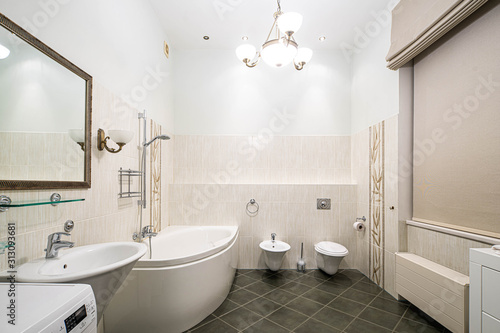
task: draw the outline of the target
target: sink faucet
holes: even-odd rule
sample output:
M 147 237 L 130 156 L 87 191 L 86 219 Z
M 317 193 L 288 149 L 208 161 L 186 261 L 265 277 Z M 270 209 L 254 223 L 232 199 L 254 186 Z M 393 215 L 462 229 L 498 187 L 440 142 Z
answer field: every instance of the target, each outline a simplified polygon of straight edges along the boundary
M 48 237 L 47 248 L 45 249 L 46 253 L 46 259 L 55 258 L 57 257 L 58 253 L 58 251 L 62 248 L 71 248 L 75 245 L 74 244 L 73 242 L 65 241 L 61 241 L 60 239 L 61 235 L 71 236 L 70 235 L 69 233 L 61 232 L 55 232 L 57 233 L 50 234 Z
M 272 233 L 271 235 L 272 241 L 275 241 L 276 235 L 276 233 Z
M 144 227 L 143 226 L 142 233 L 142 238 L 149 238 L 157 236 L 157 232 L 154 232 L 154 230 L 153 226 L 149 225 Z

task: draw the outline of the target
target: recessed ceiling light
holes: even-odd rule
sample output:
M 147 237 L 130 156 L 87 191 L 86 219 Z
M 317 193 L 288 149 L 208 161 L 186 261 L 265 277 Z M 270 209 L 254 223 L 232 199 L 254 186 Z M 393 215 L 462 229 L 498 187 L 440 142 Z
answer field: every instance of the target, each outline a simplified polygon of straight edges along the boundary
M 326 40 L 326 36 L 320 36 L 319 39 L 320 42 L 322 42 Z
M 203 38 L 204 40 L 208 40 L 211 38 L 208 36 L 204 36 Z
M 245 41 L 248 40 L 248 36 L 243 36 L 242 39 L 243 40 Z

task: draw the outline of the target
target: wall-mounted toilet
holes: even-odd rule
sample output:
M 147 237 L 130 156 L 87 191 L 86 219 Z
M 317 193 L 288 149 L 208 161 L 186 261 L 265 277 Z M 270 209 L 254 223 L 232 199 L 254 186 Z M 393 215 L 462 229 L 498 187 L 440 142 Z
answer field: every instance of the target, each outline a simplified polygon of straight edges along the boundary
M 319 269 L 330 275 L 335 274 L 338 270 L 341 262 L 344 257 L 348 255 L 348 251 L 343 245 L 336 243 L 328 241 L 318 242 L 315 246 L 316 258 L 317 265 Z

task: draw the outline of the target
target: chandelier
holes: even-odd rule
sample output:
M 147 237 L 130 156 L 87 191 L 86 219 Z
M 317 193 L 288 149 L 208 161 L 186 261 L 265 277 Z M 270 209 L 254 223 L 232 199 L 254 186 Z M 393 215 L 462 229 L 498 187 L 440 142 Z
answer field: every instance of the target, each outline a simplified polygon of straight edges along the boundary
M 302 23 L 302 15 L 298 13 L 292 12 L 284 13 L 281 9 L 280 0 L 277 0 L 278 7 L 273 16 L 274 22 L 268 35 L 266 40 L 258 53 L 252 44 L 246 44 L 239 46 L 236 50 L 236 54 L 238 58 L 245 63 L 247 67 L 255 67 L 259 62 L 261 58 L 266 63 L 272 67 L 280 68 L 285 66 L 292 62 L 297 70 L 302 70 L 305 64 L 309 62 L 312 56 L 312 50 L 308 48 L 300 48 L 293 35 L 298 31 Z

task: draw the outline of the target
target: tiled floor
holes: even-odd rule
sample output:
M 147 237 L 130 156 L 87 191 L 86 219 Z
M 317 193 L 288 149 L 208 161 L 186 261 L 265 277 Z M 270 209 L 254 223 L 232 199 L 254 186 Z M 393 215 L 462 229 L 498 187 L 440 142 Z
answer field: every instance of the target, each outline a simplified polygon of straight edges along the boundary
M 238 270 L 229 296 L 221 306 L 201 323 L 189 331 L 195 333 L 269 332 L 274 333 L 290 332 L 303 333 L 342 332 L 350 333 L 415 332 L 421 333 L 450 332 L 439 324 L 423 314 L 416 308 L 405 303 L 397 302 L 394 298 L 356 270 L 344 270 L 331 277 L 317 270 L 312 270 L 302 273 L 292 270 L 282 270 L 278 272 L 272 272 L 268 270 Z

